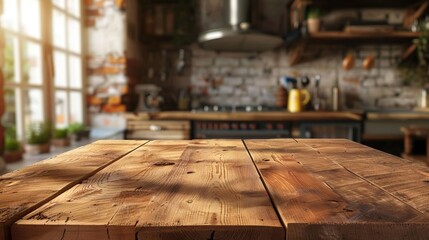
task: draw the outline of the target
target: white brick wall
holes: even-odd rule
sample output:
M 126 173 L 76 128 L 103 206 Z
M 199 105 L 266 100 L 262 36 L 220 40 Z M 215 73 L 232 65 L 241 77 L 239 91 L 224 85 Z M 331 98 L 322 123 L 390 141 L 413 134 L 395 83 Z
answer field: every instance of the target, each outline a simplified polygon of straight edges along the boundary
M 225 77 L 223 81 L 224 86 L 225 85 L 236 86 L 241 86 L 243 83 L 243 78 L 241 77 Z
M 212 57 L 195 57 L 194 59 L 193 57 L 192 65 L 196 67 L 211 67 L 213 65 L 213 61 L 214 62 Z
M 224 67 L 238 67 L 240 63 L 239 60 L 240 59 L 233 58 L 221 57 L 217 57 L 215 60 L 215 66 Z
M 325 96 L 325 102 L 330 103 L 330 92 L 337 76 L 339 77 L 342 99 L 344 104 L 347 97 L 352 97 L 354 101 L 351 107 L 364 108 L 412 108 L 416 106 L 420 94 L 417 88 L 404 88 L 390 58 L 402 54 L 402 49 L 398 50 L 398 46 L 365 46 L 353 50 L 356 55 L 355 68 L 349 71 L 342 70 L 341 64 L 346 52 L 338 53 L 337 49 L 317 49 L 324 57 L 319 57 L 312 61 L 308 61 L 293 67 L 289 66 L 285 49 L 258 54 L 250 53 L 224 53 L 202 50 L 194 45 L 192 72 L 192 85 L 201 86 L 200 81 L 194 80 L 212 76 L 223 79 L 223 85 L 214 90 L 209 89 L 208 96 L 200 96 L 201 102 L 223 105 L 232 105 L 232 101 L 239 105 L 257 105 L 262 104 L 275 105 L 275 94 L 279 83 L 278 79 L 283 76 L 311 76 L 320 75 L 322 79 L 320 85 L 321 96 Z M 363 69 L 362 64 L 363 59 L 369 55 L 377 56 L 374 68 L 370 70 Z M 314 89 L 312 84 L 310 90 Z

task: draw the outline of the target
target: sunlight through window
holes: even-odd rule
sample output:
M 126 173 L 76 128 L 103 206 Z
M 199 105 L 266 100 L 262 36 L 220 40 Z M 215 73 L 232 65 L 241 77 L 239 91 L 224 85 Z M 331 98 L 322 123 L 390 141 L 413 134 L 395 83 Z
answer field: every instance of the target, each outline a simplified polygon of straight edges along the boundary
M 84 117 L 83 96 L 84 98 L 82 62 L 82 53 L 81 0 L 4 0 L 4 11 L 0 19 L 4 30 L 5 40 L 3 55 L 4 62 L 2 70 L 4 74 L 6 95 L 0 96 L 5 99 L 6 111 L 6 125 L 16 128 L 17 134 L 20 139 L 25 139 L 25 131 L 30 124 L 42 121 L 48 121 L 59 127 L 64 127 L 73 122 L 83 122 Z

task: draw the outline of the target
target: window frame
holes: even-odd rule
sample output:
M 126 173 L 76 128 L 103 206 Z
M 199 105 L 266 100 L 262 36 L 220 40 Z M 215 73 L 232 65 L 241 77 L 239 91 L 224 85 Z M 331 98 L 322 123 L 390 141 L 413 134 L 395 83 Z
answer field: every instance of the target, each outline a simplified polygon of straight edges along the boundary
M 84 17 L 83 12 L 84 4 L 80 3 L 80 17 L 77 17 L 65 9 L 64 10 L 54 5 L 52 0 L 39 0 L 40 4 L 40 22 L 41 28 L 40 39 L 24 34 L 22 30 L 21 6 L 22 2 L 19 0 L 17 3 L 17 22 L 18 28 L 14 30 L 0 26 L 6 40 L 10 37 L 18 40 L 18 53 L 19 59 L 14 59 L 15 68 L 14 69 L 15 81 L 9 83 L 4 78 L 3 85 L 4 91 L 11 90 L 15 92 L 16 116 L 16 123 L 17 135 L 19 139 L 25 139 L 26 126 L 30 123 L 25 121 L 25 116 L 26 92 L 31 89 L 40 89 L 42 93 L 43 115 L 44 122 L 49 122 L 56 127 L 55 98 L 55 90 L 64 90 L 55 86 L 55 80 L 52 71 L 55 66 L 53 55 L 56 49 L 66 53 L 66 58 L 67 80 L 69 76 L 68 56 L 75 56 L 81 58 L 82 84 L 81 88 L 73 88 L 67 87 L 63 89 L 68 92 L 68 97 L 71 91 L 81 93 L 82 99 L 82 122 L 84 125 L 87 121 L 86 96 L 86 90 L 87 76 L 85 72 L 85 59 L 84 55 L 86 51 L 85 46 Z M 54 46 L 52 35 L 53 35 L 52 23 L 53 21 L 52 13 L 54 9 L 65 13 L 67 17 L 71 17 L 79 22 L 80 26 L 81 40 L 81 49 L 80 54 L 75 53 L 67 49 L 67 44 L 65 48 L 61 48 Z M 25 61 L 25 55 L 24 46 L 26 42 L 32 42 L 38 44 L 41 48 L 41 74 L 42 81 L 40 85 L 22 81 L 25 71 L 23 67 L 16 67 L 16 65 L 23 66 Z M 68 109 L 70 113 L 70 101 L 68 101 Z M 7 111 L 7 106 L 5 101 L 5 114 Z M 68 27 L 66 19 L 66 32 Z
M 55 50 L 64 53 L 66 57 L 66 77 L 67 87 L 59 87 L 55 85 L 55 78 L 56 77 L 52 76 L 51 81 L 51 87 L 50 96 L 53 101 L 51 103 L 51 110 L 52 108 L 51 117 L 52 121 L 56 126 L 56 114 L 55 95 L 57 91 L 65 91 L 67 94 L 67 118 L 67 124 L 71 124 L 71 116 L 70 112 L 71 107 L 70 94 L 72 92 L 79 92 L 82 97 L 82 120 L 85 125 L 87 117 L 86 104 L 86 83 L 85 64 L 84 53 L 86 52 L 84 48 L 85 44 L 84 40 L 85 38 L 83 28 L 84 30 L 83 19 L 84 19 L 83 12 L 83 4 L 81 1 L 80 8 L 80 18 L 67 11 L 68 0 L 65 1 L 65 8 L 63 9 L 53 4 L 52 0 L 49 0 L 50 7 L 49 10 L 50 22 L 49 20 L 50 35 L 49 37 L 51 48 L 50 58 L 53 63 Z M 52 36 L 53 32 L 52 26 L 53 12 L 54 10 L 58 11 L 65 15 L 65 39 L 66 43 L 64 48 L 55 46 L 53 40 Z M 69 42 L 68 19 L 71 18 L 78 21 L 80 25 L 81 47 L 80 54 L 72 51 L 68 47 Z M 74 88 L 69 86 L 70 79 L 70 67 L 69 62 L 70 56 L 78 57 L 81 61 L 82 83 L 81 88 Z M 55 69 L 55 62 L 53 65 Z

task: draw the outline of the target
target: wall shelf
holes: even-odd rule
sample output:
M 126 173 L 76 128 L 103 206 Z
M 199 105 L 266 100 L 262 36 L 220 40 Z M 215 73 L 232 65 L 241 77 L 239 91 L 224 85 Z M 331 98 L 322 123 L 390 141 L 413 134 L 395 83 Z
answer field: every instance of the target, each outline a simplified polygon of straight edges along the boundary
M 333 45 L 346 48 L 355 47 L 364 44 L 411 44 L 413 40 L 419 37 L 421 33 L 409 31 L 413 22 L 425 13 L 429 7 L 428 1 L 414 0 L 399 0 L 395 1 L 385 0 L 363 0 L 358 2 L 348 3 L 351 1 L 331 0 L 292 0 L 288 6 L 290 18 L 288 24 L 289 30 L 286 36 L 286 43 L 289 53 L 290 65 L 295 65 L 303 61 L 304 52 L 309 46 L 318 45 Z M 355 24 L 344 24 L 344 26 L 336 26 L 331 24 L 330 28 L 337 30 L 308 33 L 302 31 L 305 27 L 306 17 L 309 10 L 314 7 L 330 13 L 339 11 L 346 9 L 356 10 L 356 16 L 361 16 L 362 9 L 380 8 L 389 9 L 400 9 L 404 10 L 404 18 L 402 24 L 393 24 L 386 20 L 370 25 L 371 21 L 358 17 L 354 20 Z
M 389 40 L 393 39 L 400 40 L 408 40 L 413 39 L 419 37 L 420 33 L 416 32 L 403 31 L 381 32 L 361 32 L 359 33 L 355 32 L 351 32 L 328 31 L 324 32 L 311 33 L 307 38 L 311 40 L 363 40 L 380 39 Z
M 327 6 L 331 8 L 338 8 L 336 9 L 342 8 L 346 9 L 347 8 L 360 8 L 364 7 L 379 8 L 402 8 L 407 7 L 424 2 L 426 0 L 393 0 L 395 1 L 389 0 L 365 0 L 355 1 L 333 0 L 297 0 L 289 2 L 291 3 L 289 4 L 304 5 L 322 6 Z

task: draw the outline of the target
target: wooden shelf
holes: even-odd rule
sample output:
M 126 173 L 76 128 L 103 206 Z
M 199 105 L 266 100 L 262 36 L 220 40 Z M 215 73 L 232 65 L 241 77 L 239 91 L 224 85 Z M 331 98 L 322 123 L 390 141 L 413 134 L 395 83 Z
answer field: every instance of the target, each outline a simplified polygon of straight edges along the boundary
M 403 31 L 383 32 L 363 32 L 359 33 L 355 32 L 350 32 L 329 31 L 325 32 L 321 32 L 313 33 L 309 34 L 308 39 L 313 40 L 360 40 L 383 39 L 402 39 L 406 40 L 415 38 L 419 37 L 420 33 L 416 32 Z
M 336 9 L 345 8 L 362 8 L 366 7 L 377 8 L 395 8 L 408 7 L 420 3 L 424 2 L 424 0 L 394 0 L 396 1 L 388 0 L 365 0 L 355 1 L 333 0 L 296 0 L 291 2 L 298 5 L 307 5 L 324 6 L 328 6 L 331 8 L 338 8 Z
M 411 43 L 413 39 L 418 38 L 420 34 L 419 32 L 400 31 L 384 32 L 351 32 L 329 31 L 322 32 L 312 33 L 305 37 L 296 40 L 290 44 L 289 55 L 290 62 L 288 63 L 292 66 L 302 62 L 303 53 L 307 47 L 312 44 L 335 44 L 339 46 L 348 46 L 352 44 L 357 44 L 357 45 L 366 43 L 370 44 L 401 43 Z
M 290 54 L 290 65 L 294 65 L 302 62 L 305 56 L 304 51 L 309 45 L 326 44 L 333 46 L 344 46 L 348 48 L 354 47 L 363 44 L 411 44 L 413 39 L 418 38 L 421 33 L 408 31 L 415 20 L 422 16 L 428 8 L 429 4 L 427 0 L 367 0 L 353 1 L 331 0 L 291 0 L 287 7 L 291 16 L 289 24 L 290 29 L 287 34 L 286 39 Z M 308 10 L 313 7 L 319 8 L 327 12 L 331 12 L 340 11 L 344 9 L 349 9 L 357 11 L 361 11 L 368 8 L 380 8 L 399 9 L 404 10 L 404 17 L 402 26 L 404 30 L 399 30 L 395 31 L 393 26 L 385 26 L 382 24 L 379 26 L 366 26 L 364 25 L 360 28 L 356 26 L 347 29 L 352 31 L 325 31 L 308 34 L 302 34 L 299 28 L 291 28 L 302 24 L 306 19 Z M 348 26 L 341 26 L 336 29 L 342 29 Z

